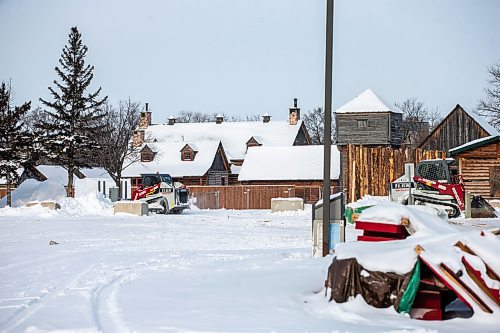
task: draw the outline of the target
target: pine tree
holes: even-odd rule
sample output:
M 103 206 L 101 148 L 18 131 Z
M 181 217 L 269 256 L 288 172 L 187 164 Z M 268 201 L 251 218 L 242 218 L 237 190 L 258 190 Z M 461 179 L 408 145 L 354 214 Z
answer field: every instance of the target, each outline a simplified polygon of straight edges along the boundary
M 25 130 L 23 120 L 25 115 L 30 109 L 31 102 L 27 102 L 20 106 L 11 107 L 11 87 L 2 82 L 0 86 L 0 177 L 7 179 L 7 205 L 11 206 L 12 203 L 10 189 L 12 184 L 16 182 L 19 176 L 17 170 L 23 166 L 29 159 L 29 152 L 32 141 L 28 131 Z
M 46 132 L 46 144 L 52 152 L 57 154 L 58 158 L 52 162 L 66 168 L 68 172 L 68 180 L 67 191 L 69 197 L 73 191 L 73 177 L 75 169 L 89 166 L 96 151 L 99 147 L 97 139 L 105 128 L 102 120 L 104 116 L 103 105 L 107 101 L 107 96 L 101 99 L 97 98 L 101 91 L 100 86 L 95 93 L 86 93 L 93 78 L 94 67 L 85 64 L 85 59 L 88 48 L 82 42 L 81 35 L 76 27 L 71 27 L 68 43 L 64 48 L 59 60 L 60 68 L 55 66 L 55 70 L 61 81 L 54 80 L 55 88 L 48 87 L 54 101 L 48 101 L 40 98 L 40 101 L 50 110 L 45 110 L 46 119 L 41 121 L 40 128 Z

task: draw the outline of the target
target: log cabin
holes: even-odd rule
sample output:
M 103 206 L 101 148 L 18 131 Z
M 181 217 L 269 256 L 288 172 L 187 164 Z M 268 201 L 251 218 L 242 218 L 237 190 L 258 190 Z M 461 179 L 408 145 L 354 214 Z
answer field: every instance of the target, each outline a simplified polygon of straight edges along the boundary
M 450 150 L 450 155 L 458 161 L 459 173 L 464 177 L 465 190 L 474 194 L 478 194 L 487 197 L 500 197 L 500 135 L 495 135 L 475 140 Z

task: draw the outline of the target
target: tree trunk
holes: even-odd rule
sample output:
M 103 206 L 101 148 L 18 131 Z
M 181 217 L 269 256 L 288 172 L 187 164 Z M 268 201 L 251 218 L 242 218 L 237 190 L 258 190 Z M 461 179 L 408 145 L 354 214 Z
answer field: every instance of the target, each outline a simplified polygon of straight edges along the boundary
M 71 167 L 68 167 L 68 178 L 67 193 L 67 197 L 73 197 L 73 178 L 74 173 L 73 166 L 69 166 Z
M 116 176 L 114 179 L 115 183 L 118 188 L 118 199 L 116 200 L 120 201 L 121 199 L 122 192 L 121 181 L 121 172 L 118 172 Z
M 11 187 L 11 180 L 10 175 L 11 174 L 7 173 L 7 185 L 6 183 L 7 189 L 7 206 L 11 207 L 12 205 Z

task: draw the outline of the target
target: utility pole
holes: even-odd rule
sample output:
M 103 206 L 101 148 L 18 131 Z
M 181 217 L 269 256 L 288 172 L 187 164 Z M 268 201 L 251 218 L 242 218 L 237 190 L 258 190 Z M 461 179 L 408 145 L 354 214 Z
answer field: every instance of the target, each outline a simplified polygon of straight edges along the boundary
M 323 234 L 322 255 L 325 256 L 329 254 L 330 232 L 330 179 L 331 151 L 331 127 L 332 105 L 332 78 L 333 56 L 333 27 L 334 5 L 334 0 L 327 0 L 326 19 L 326 46 L 325 69 L 325 105 L 324 110 L 325 114 L 324 131 L 324 168 L 323 191 Z

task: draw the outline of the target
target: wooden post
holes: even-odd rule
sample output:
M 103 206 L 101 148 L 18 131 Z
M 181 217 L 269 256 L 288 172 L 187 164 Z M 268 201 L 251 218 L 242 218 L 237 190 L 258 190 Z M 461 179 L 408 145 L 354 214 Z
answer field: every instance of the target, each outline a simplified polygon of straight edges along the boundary
M 471 193 L 467 191 L 465 193 L 465 217 L 467 218 L 471 218 L 471 198 L 472 200 Z
M 6 186 L 7 194 L 7 206 L 12 207 L 12 202 L 11 185 L 11 180 L 10 173 L 8 170 L 7 175 L 7 182 Z

